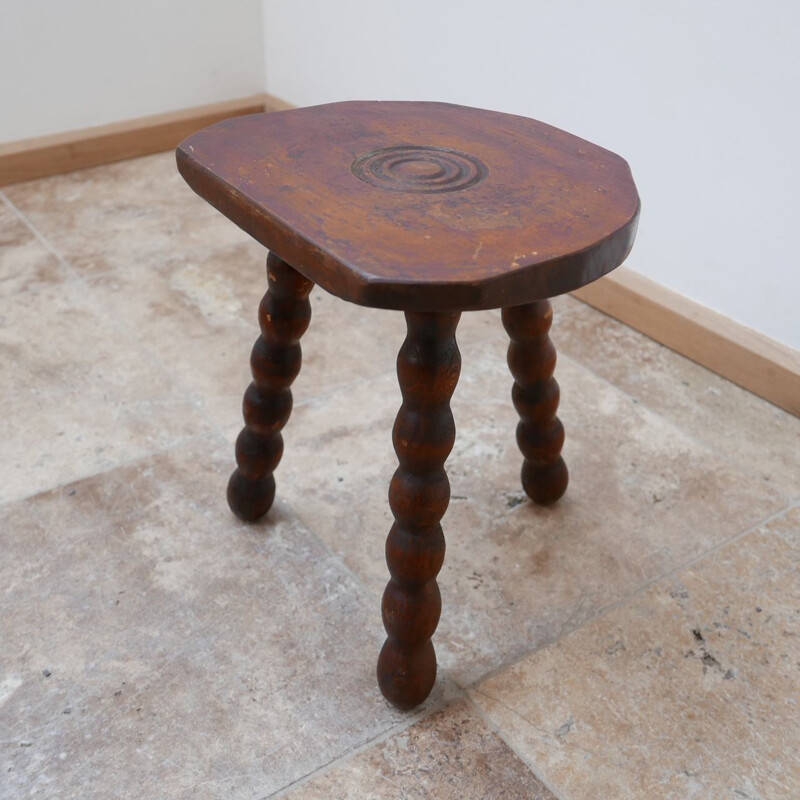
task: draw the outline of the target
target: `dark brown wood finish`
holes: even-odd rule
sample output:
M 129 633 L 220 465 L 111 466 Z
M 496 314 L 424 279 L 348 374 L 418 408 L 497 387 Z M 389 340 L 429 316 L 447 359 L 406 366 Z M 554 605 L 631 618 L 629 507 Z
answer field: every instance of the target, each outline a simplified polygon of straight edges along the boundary
M 439 621 L 441 600 L 436 578 L 444 560 L 445 542 L 440 521 L 449 504 L 450 487 L 444 464 L 455 442 L 455 426 L 449 403 L 459 377 L 461 360 L 455 337 L 459 314 L 445 313 L 406 313 L 407 337 L 399 353 L 397 369 L 403 400 L 393 430 L 393 443 L 400 464 L 390 483 L 389 500 L 395 520 L 386 541 L 386 558 L 391 576 L 383 597 L 382 610 L 384 624 L 388 637 L 380 654 L 377 671 L 380 688 L 386 698 L 396 706 L 406 709 L 416 706 L 428 696 L 436 678 L 436 658 L 431 638 Z
M 256 520 L 267 512 L 273 503 L 275 492 L 274 472 L 283 454 L 282 429 L 288 420 L 292 409 L 292 394 L 290 388 L 301 367 L 301 348 L 298 342 L 310 323 L 311 309 L 308 296 L 314 284 L 276 256 L 271 253 L 267 259 L 267 272 L 269 288 L 260 305 L 258 315 L 261 333 L 252 350 L 251 365 L 253 381 L 244 394 L 243 411 L 245 426 L 237 438 L 235 452 L 238 466 L 229 480 L 227 495 L 229 506 L 236 515 L 247 521 Z
M 219 123 L 187 138 L 177 150 L 178 168 L 193 189 L 247 232 L 316 283 L 340 297 L 362 305 L 417 311 L 454 311 L 515 305 L 568 292 L 611 271 L 623 261 L 633 242 L 639 210 L 638 196 L 626 162 L 615 154 L 548 125 L 522 117 L 440 103 L 412 102 L 349 102 L 239 117 Z
M 523 455 L 522 484 L 536 503 L 553 503 L 565 493 L 569 477 L 561 453 L 565 432 L 556 415 L 560 391 L 553 375 L 557 355 L 549 336 L 552 312 L 547 298 L 575 289 L 611 271 L 625 259 L 635 235 L 640 203 L 626 162 L 612 153 L 533 119 L 439 103 L 350 102 L 241 117 L 217 124 L 189 137 L 177 150 L 178 169 L 196 192 L 274 253 L 267 259 L 270 287 L 258 313 L 262 332 L 251 357 L 254 380 L 244 398 L 245 427 L 236 443 L 237 464 L 227 492 L 232 510 L 246 520 L 266 514 L 275 496 L 273 473 L 282 455 L 281 431 L 292 410 L 291 384 L 301 365 L 300 339 L 310 320 L 308 294 L 314 282 L 342 298 L 362 305 L 404 310 L 408 333 L 396 366 L 403 399 L 392 434 L 399 465 L 390 484 L 389 499 L 394 521 L 385 546 L 390 578 L 381 603 L 387 638 L 378 660 L 378 682 L 385 697 L 399 708 L 412 708 L 428 697 L 437 676 L 433 638 L 442 608 L 437 581 L 446 547 L 440 522 L 449 504 L 450 488 L 444 465 L 456 438 L 449 402 L 459 377 L 460 359 L 455 333 L 461 311 L 499 307 L 510 339 L 508 362 L 514 381 L 512 399 L 520 417 L 516 437 Z
M 517 442 L 524 457 L 521 473 L 522 487 L 532 500 L 541 504 L 549 504 L 558 500 L 566 490 L 568 482 L 568 471 L 561 454 L 565 436 L 563 425 L 556 415 L 560 394 L 558 383 L 553 377 L 556 361 L 556 350 L 549 336 L 553 313 L 549 301 L 543 300 L 529 304 L 504 308 L 502 312 L 502 320 L 510 339 L 507 358 L 510 370 L 515 380 L 512 390 L 512 399 L 520 418 L 516 432 Z

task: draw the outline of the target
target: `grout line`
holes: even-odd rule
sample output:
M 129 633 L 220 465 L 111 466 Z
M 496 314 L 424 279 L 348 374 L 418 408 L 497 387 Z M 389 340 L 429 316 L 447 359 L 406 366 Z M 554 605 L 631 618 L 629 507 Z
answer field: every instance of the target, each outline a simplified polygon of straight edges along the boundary
M 354 379 L 342 385 L 298 397 L 295 383 L 292 387 L 293 410 L 327 401 L 341 393 L 394 373 L 394 365 L 373 375 Z M 185 397 L 197 410 L 212 429 L 228 443 L 228 438 L 220 427 L 207 413 L 204 403 L 206 396 L 189 389 L 180 378 L 173 377 L 158 355 L 147 346 L 141 345 L 143 350 L 157 367 L 169 378 L 178 390 L 184 393 Z M 241 427 L 244 423 L 241 419 L 241 400 L 249 384 L 249 380 L 242 386 L 232 391 L 230 395 L 239 397 L 237 412 Z M 241 318 L 242 323 L 249 330 L 252 326 L 253 342 L 257 341 L 260 335 L 258 323 L 252 324 Z M 243 353 L 243 363 L 249 363 L 250 352 L 253 345 L 249 345 Z M 292 419 L 291 415 L 286 425 L 287 432 L 291 433 Z M 306 375 L 301 368 L 301 375 Z
M 0 192 L 0 197 L 5 204 L 9 209 L 31 232 L 40 244 L 49 252 L 56 257 L 61 266 L 65 268 L 74 278 L 80 281 L 84 279 L 62 255 L 36 227 L 18 207 L 13 204 L 13 203 L 4 192 Z M 49 286 L 38 289 L 49 288 Z M 35 291 L 33 290 L 22 290 L 25 291 Z
M 170 374 L 166 367 L 156 355 L 140 341 L 132 327 L 115 316 L 97 301 L 91 289 L 91 281 L 99 275 L 84 276 L 78 273 L 62 255 L 49 242 L 26 217 L 7 197 L 4 193 L 0 191 L 0 195 L 9 207 L 32 232 L 37 239 L 74 277 L 74 282 L 83 284 L 87 289 L 87 300 L 100 317 L 112 322 L 115 329 L 122 333 L 132 343 L 144 362 L 155 368 L 165 380 L 166 385 L 176 390 L 176 399 L 184 399 L 194 408 L 214 432 L 222 436 L 221 432 L 198 402 L 197 397 Z M 119 267 L 98 274 L 104 277 L 126 271 L 127 267 Z M 154 455 L 171 447 L 153 451 L 148 455 Z M 39 287 L 38 291 L 52 287 Z M 97 475 L 109 470 L 103 470 Z
M 210 427 L 218 433 L 217 428 L 198 405 L 195 398 L 171 376 L 162 363 L 140 341 L 131 327 L 114 316 L 103 305 L 97 301 L 91 289 L 90 281 L 94 276 L 83 276 L 76 270 L 36 227 L 19 208 L 14 205 L 4 192 L 0 192 L 0 197 L 14 214 L 28 227 L 40 244 L 55 256 L 59 262 L 74 278 L 68 282 L 82 284 L 87 290 L 87 301 L 100 317 L 112 323 L 114 328 L 123 334 L 134 346 L 145 363 L 155 368 L 165 380 L 166 385 L 176 390 L 176 399 L 182 399 L 190 403 Z M 40 291 L 53 287 L 48 286 L 29 291 Z M 152 456 L 165 449 L 150 452 Z M 109 470 L 103 470 L 95 474 L 101 474 Z M 113 270 L 102 274 L 111 274 Z M 85 474 L 84 478 L 91 476 Z
M 346 752 L 264 798 L 263 800 L 275 800 L 304 785 L 366 751 L 375 747 L 416 724 L 451 705 L 458 700 L 467 700 L 466 696 L 457 684 L 446 676 L 444 683 L 443 690 L 450 684 L 450 689 L 455 696 L 449 699 L 446 695 L 448 691 L 443 691 L 443 697 L 437 702 L 415 714 L 410 714 L 404 719 L 377 736 Z
M 571 355 L 559 352 L 556 329 L 556 336 L 553 340 L 559 359 L 564 359 L 585 370 L 604 383 L 612 387 L 635 404 L 653 414 L 663 421 L 670 427 L 706 449 L 725 462 L 733 466 L 741 473 L 754 479 L 777 493 L 785 500 L 790 499 L 784 490 L 777 487 L 765 478 L 727 453 L 719 450 L 717 446 L 699 437 L 659 411 L 653 408 L 640 397 L 623 388 L 599 373 L 587 363 Z M 654 343 L 657 347 L 674 354 L 691 364 L 700 367 L 707 372 L 739 390 L 755 397 L 763 402 L 775 406 L 770 402 L 689 358 L 654 340 L 632 327 L 582 301 L 577 301 L 582 303 L 593 312 L 609 319 L 614 323 L 628 328 L 637 335 Z M 791 416 L 788 412 L 776 406 L 780 412 Z M 574 314 L 577 308 L 573 308 L 570 312 Z
M 357 378 L 349 382 L 315 394 L 305 396 L 298 402 L 294 402 L 293 408 L 298 408 L 316 404 L 320 402 L 328 400 L 343 392 L 357 388 L 365 384 L 385 378 L 389 375 L 395 375 L 395 367 L 393 366 L 370 376 Z M 286 426 L 291 425 L 291 417 Z
M 40 244 L 55 256 L 61 265 L 73 275 L 73 280 L 68 282 L 82 283 L 87 288 L 87 298 L 93 309 L 104 319 L 113 323 L 114 327 L 126 336 L 133 344 L 145 362 L 155 367 L 165 380 L 167 385 L 175 389 L 178 395 L 189 402 L 212 429 L 221 435 L 221 431 L 206 414 L 204 409 L 198 404 L 196 396 L 170 374 L 169 370 L 153 352 L 141 342 L 130 325 L 123 323 L 95 299 L 94 294 L 91 290 L 91 281 L 98 277 L 105 277 L 127 272 L 131 267 L 118 267 L 90 275 L 81 275 L 62 255 L 36 227 L 19 208 L 14 205 L 4 192 L 0 191 L 0 197 L 14 214 L 28 227 Z M 52 287 L 44 286 L 18 293 L 36 293 Z
M 526 765 L 535 778 L 540 781 L 551 794 L 558 800 L 566 800 L 556 790 L 550 780 L 544 777 L 544 770 L 516 747 L 513 743 L 506 738 L 503 731 L 498 726 L 466 692 L 465 695 L 466 699 L 474 712 L 495 735 L 502 740 L 511 751 L 522 763 Z
M 552 732 L 532 723 L 516 709 L 499 699 L 479 690 L 475 690 L 475 694 L 494 702 L 501 706 L 515 717 L 519 719 L 535 732 L 550 739 L 557 739 L 564 748 L 584 754 L 611 766 L 620 771 L 641 778 L 640 773 L 635 769 L 618 764 L 605 755 L 581 746 L 560 737 Z M 476 705 L 477 712 L 481 714 L 481 709 Z M 499 728 L 497 733 L 503 738 Z M 492 722 L 491 717 L 487 717 L 488 721 Z M 522 760 L 527 762 L 525 758 L 521 756 Z M 512 744 L 507 745 L 513 749 Z
M 718 449 L 715 445 L 702 439 L 659 411 L 653 408 L 643 400 L 624 389 L 597 372 L 589 366 L 570 355 L 564 354 L 558 357 L 563 361 L 567 361 L 591 374 L 595 378 L 613 389 L 628 400 L 635 406 L 654 416 L 664 423 L 666 427 L 672 429 L 721 460 L 741 474 L 773 492 L 786 502 L 790 500 L 789 496 L 782 490 L 761 475 L 744 466 L 730 455 Z
M 660 576 L 649 580 L 630 595 L 619 599 L 603 607 L 598 611 L 597 617 L 613 610 L 627 603 L 629 599 L 643 594 L 656 584 L 666 580 L 685 570 L 689 569 L 699 562 L 758 530 L 790 512 L 797 506 L 792 502 L 781 509 L 765 517 L 758 522 L 742 530 L 723 541 L 719 542 L 706 551 L 691 558 Z
M 691 567 L 722 549 L 734 543 L 793 510 L 798 504 L 793 502 L 750 526 L 717 543 L 707 550 L 688 559 L 664 573 L 650 579 L 633 591 L 598 609 L 579 624 L 573 627 L 563 629 L 554 637 L 543 641 L 537 646 L 511 658 L 472 681 L 464 685 L 458 684 L 462 691 L 467 692 L 474 690 L 482 683 L 511 668 L 533 654 L 553 646 L 562 639 L 592 624 L 602 616 L 623 606 L 645 593 L 652 587 Z
M 193 434 L 164 446 L 129 458 L 125 458 L 106 467 L 90 472 L 79 474 L 64 481 L 42 487 L 30 494 L 0 500 L 0 509 L 15 503 L 27 501 L 44 494 L 58 490 L 89 479 L 102 476 L 119 469 L 131 466 L 139 462 L 174 450 L 188 444 L 201 441 L 209 437 L 213 430 L 200 433 Z
M 337 555 L 319 535 L 308 525 L 303 517 L 288 499 L 281 498 L 280 503 L 288 509 L 295 518 L 309 534 L 321 547 L 333 562 L 341 568 L 353 581 L 358 588 L 363 592 L 364 596 L 372 601 L 374 610 L 379 612 L 382 593 L 378 594 L 366 583 L 362 579 L 357 573 L 352 570 L 343 557 Z M 387 584 L 390 578 L 387 566 L 386 571 L 386 578 Z

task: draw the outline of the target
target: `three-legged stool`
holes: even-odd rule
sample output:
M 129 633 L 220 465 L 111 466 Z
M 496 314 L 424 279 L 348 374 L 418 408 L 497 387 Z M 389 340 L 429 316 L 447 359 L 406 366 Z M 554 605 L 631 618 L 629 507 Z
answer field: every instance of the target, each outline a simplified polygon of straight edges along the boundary
M 348 102 L 229 119 L 192 135 L 177 148 L 178 168 L 193 190 L 271 251 L 266 263 L 269 288 L 259 308 L 260 335 L 250 356 L 253 379 L 244 396 L 244 427 L 235 445 L 237 465 L 228 487 L 229 506 L 244 520 L 256 520 L 270 509 L 275 491 L 274 473 L 283 451 L 281 432 L 292 411 L 291 385 L 301 366 L 300 339 L 310 321 L 309 293 L 314 283 L 354 304 L 405 311 L 408 333 L 398 355 L 397 370 L 403 401 L 394 425 L 393 440 L 399 463 L 388 492 L 394 520 L 385 548 L 391 578 L 382 599 L 383 618 L 388 637 L 378 659 L 378 681 L 385 698 L 403 709 L 425 700 L 435 682 L 436 660 L 431 639 L 440 617 L 441 601 L 436 578 L 444 559 L 445 543 L 440 521 L 449 504 L 450 488 L 444 465 L 456 437 L 449 401 L 459 376 L 460 360 L 455 334 L 461 312 L 498 307 L 510 339 L 508 361 L 514 380 L 512 399 L 520 417 L 516 438 L 523 456 L 522 485 L 536 503 L 553 503 L 565 492 L 569 474 L 560 453 L 565 434 L 556 414 L 560 390 L 553 376 L 556 353 L 548 335 L 552 314 L 548 299 L 597 279 L 622 263 L 632 246 L 639 210 L 638 196 L 626 162 L 614 154 L 560 130 L 526 118 L 447 104 L 419 102 Z

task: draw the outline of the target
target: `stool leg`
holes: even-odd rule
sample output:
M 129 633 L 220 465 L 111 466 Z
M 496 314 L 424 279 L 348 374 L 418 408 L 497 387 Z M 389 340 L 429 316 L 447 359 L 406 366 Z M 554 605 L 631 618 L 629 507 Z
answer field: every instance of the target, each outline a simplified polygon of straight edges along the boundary
M 552 321 L 552 308 L 549 301 L 542 300 L 528 304 L 502 309 L 503 324 L 511 340 L 508 351 L 508 364 L 515 381 L 512 391 L 513 403 L 520 417 L 516 435 L 517 441 L 524 458 L 521 475 L 524 490 L 533 501 L 540 504 L 549 504 L 558 500 L 565 492 L 568 482 L 567 466 L 560 454 L 564 440 L 564 428 L 556 414 L 559 401 L 559 387 L 553 376 L 556 360 L 556 350 L 548 334 Z
M 299 340 L 308 327 L 311 313 L 308 295 L 314 284 L 270 252 L 267 261 L 268 290 L 261 302 L 258 315 L 261 333 L 252 350 L 250 362 L 253 381 L 245 392 L 243 404 L 244 427 L 237 438 L 235 452 L 238 467 L 231 476 L 226 493 L 230 509 L 243 520 L 252 521 L 266 514 L 273 502 L 275 493 L 274 471 L 283 454 L 283 440 L 280 432 L 288 420 L 292 407 L 291 384 L 299 372 L 301 364 L 301 351 Z
M 398 354 L 397 370 L 403 401 L 393 428 L 393 444 L 400 464 L 390 483 L 389 500 L 395 521 L 386 541 L 386 558 L 391 577 L 383 596 L 382 611 L 384 624 L 388 637 L 379 656 L 377 671 L 380 689 L 388 701 L 402 709 L 410 709 L 422 702 L 430 692 L 436 679 L 436 657 L 431 638 L 439 621 L 441 600 L 436 578 L 444 559 L 445 543 L 440 521 L 449 504 L 450 488 L 444 465 L 455 441 L 455 426 L 449 403 L 459 376 L 461 359 L 454 335 L 461 314 L 406 312 L 407 337 Z

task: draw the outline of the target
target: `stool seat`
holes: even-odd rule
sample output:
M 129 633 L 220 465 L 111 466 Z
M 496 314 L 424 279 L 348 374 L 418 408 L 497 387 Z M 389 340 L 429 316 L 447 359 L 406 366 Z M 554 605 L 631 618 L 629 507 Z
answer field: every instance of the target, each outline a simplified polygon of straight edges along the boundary
M 558 295 L 597 279 L 622 263 L 633 244 L 639 212 L 638 195 L 625 159 L 547 124 L 512 115 L 442 103 L 356 101 L 238 117 L 221 122 L 186 138 L 177 151 L 178 168 L 193 190 L 301 274 L 341 298 L 362 305 L 408 311 L 461 311 L 518 305 Z

